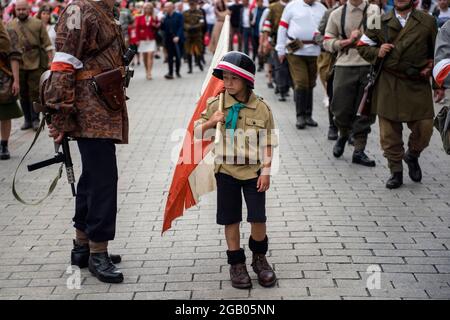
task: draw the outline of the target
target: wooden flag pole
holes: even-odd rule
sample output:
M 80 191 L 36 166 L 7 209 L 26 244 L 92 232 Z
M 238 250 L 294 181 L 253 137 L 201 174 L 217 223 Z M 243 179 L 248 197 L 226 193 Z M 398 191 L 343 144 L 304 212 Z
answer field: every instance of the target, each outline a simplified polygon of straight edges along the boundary
M 221 130 L 222 122 L 218 122 L 216 127 L 215 140 L 214 142 L 216 145 L 219 144 L 220 140 Z M 219 111 L 223 112 L 224 104 L 224 94 L 222 91 L 219 96 Z

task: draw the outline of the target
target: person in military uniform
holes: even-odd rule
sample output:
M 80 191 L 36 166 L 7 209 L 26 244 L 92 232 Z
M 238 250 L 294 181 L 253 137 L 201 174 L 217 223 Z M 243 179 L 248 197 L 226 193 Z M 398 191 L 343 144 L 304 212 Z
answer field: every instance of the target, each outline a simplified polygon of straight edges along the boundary
M 317 73 L 317 57 L 320 55 L 321 49 L 315 38 L 318 34 L 317 30 L 320 22 L 326 10 L 325 6 L 316 0 L 295 0 L 287 4 L 283 12 L 278 28 L 276 49 L 278 54 L 279 62 L 282 63 L 287 59 L 291 76 L 294 84 L 294 98 L 296 106 L 296 127 L 301 130 L 307 127 L 317 127 L 318 123 L 312 118 L 313 108 L 313 92 L 316 85 Z
M 59 143 L 64 135 L 74 138 L 77 142 L 81 156 L 82 172 L 78 182 L 74 216 L 75 238 L 71 258 L 72 264 L 81 267 L 89 267 L 89 271 L 101 281 L 111 283 L 123 282 L 123 275 L 114 264 L 120 261 L 120 256 L 108 256 L 108 241 L 114 240 L 116 227 L 117 205 L 117 188 L 118 174 L 115 150 L 115 143 L 128 143 L 128 119 L 123 87 L 124 59 L 125 46 L 118 21 L 115 17 L 114 0 L 75 0 L 64 10 L 56 27 L 56 52 L 51 68 L 51 74 L 43 89 L 46 106 L 52 111 L 50 135 Z M 113 89 L 112 97 L 103 91 L 97 91 L 96 87 L 102 86 L 102 77 L 112 78 L 106 85 Z
M 340 2 L 332 0 L 323 16 L 318 28 L 321 38 L 319 38 L 321 45 L 321 53 L 318 58 L 317 62 L 318 66 L 318 70 L 319 76 L 324 87 L 326 91 L 326 104 L 328 111 L 329 127 L 327 135 L 328 140 L 338 140 L 338 129 L 334 121 L 334 117 L 331 111 L 331 104 L 333 92 L 334 67 L 336 60 L 337 54 L 326 51 L 323 45 L 323 39 L 325 35 L 326 27 L 330 17 L 331 13 L 335 10 L 340 7 Z M 346 2 L 346 0 L 341 0 L 341 2 Z
M 339 136 L 333 149 L 334 157 L 339 158 L 343 155 L 347 141 L 352 133 L 355 148 L 352 157 L 352 163 L 358 164 L 372 168 L 376 165 L 375 161 L 369 158 L 365 152 L 368 136 L 371 131 L 371 126 L 375 121 L 375 115 L 358 117 L 357 112 L 364 93 L 364 90 L 368 83 L 368 76 L 371 68 L 370 63 L 363 59 L 356 49 L 356 45 L 364 30 L 371 26 L 371 21 L 380 17 L 380 10 L 378 6 L 371 4 L 364 0 L 349 0 L 348 2 L 331 13 L 326 28 L 324 40 L 324 48 L 330 52 L 337 54 L 334 70 L 333 91 L 330 108 L 334 116 L 334 121 L 339 129 Z
M 13 30 L 6 31 L 2 21 L 0 19 L 0 129 L 1 133 L 0 150 L 0 160 L 6 160 L 10 159 L 10 154 L 8 148 L 8 142 L 11 131 L 11 119 L 22 117 L 22 113 L 17 103 L 17 97 L 19 93 L 20 84 L 19 83 L 19 65 L 21 58 L 21 52 L 17 46 L 18 42 L 17 35 Z M 11 86 L 6 84 L 12 84 Z
M 39 126 L 39 115 L 33 110 L 33 102 L 38 101 L 39 95 L 39 80 L 42 73 L 48 68 L 49 62 L 52 58 L 52 53 L 53 47 L 45 27 L 39 19 L 30 16 L 30 8 L 27 0 L 18 0 L 16 4 L 15 11 L 17 17 L 8 23 L 7 29 L 13 29 L 18 36 L 18 46 L 22 52 L 22 60 L 20 66 L 20 103 L 24 114 L 25 120 L 21 130 L 32 128 L 36 131 Z
M 202 60 L 203 50 L 203 32 L 205 25 L 204 13 L 199 9 L 197 4 L 197 0 L 189 0 L 189 9 L 183 13 L 184 19 L 185 45 L 185 51 L 187 59 L 188 65 L 188 73 L 192 73 L 192 59 L 194 56 L 195 63 L 202 72 L 203 70 Z
M 219 122 L 225 122 L 221 129 L 221 137 L 215 149 L 215 169 L 217 185 L 217 224 L 225 226 L 225 235 L 228 247 L 227 254 L 230 271 L 232 286 L 241 289 L 251 288 L 252 284 L 245 264 L 246 256 L 240 245 L 240 223 L 242 219 L 242 199 L 241 192 L 243 192 L 248 211 L 247 220 L 251 225 L 251 235 L 249 239 L 249 247 L 253 254 L 252 261 L 253 270 L 257 274 L 259 283 L 265 287 L 275 286 L 276 280 L 276 275 L 265 257 L 268 250 L 268 238 L 266 234 L 266 220 L 265 195 L 270 185 L 270 172 L 273 148 L 277 146 L 277 135 L 273 132 L 274 122 L 272 113 L 267 103 L 253 93 L 255 74 L 255 65 L 249 56 L 237 51 L 231 51 L 225 55 L 214 70 L 213 75 L 219 79 L 223 79 L 225 88 L 224 97 L 223 111 L 219 110 L 219 97 L 213 97 L 208 102 L 207 108 L 198 121 L 194 124 L 195 128 L 194 132 L 195 136 L 205 139 L 210 136 L 209 131 L 216 131 L 216 127 Z
M 438 86 L 443 88 L 450 89 L 450 48 L 447 46 L 450 42 L 450 21 L 447 21 L 442 27 L 439 31 L 436 41 L 435 56 L 435 66 L 433 70 L 433 76 Z M 444 97 L 439 97 L 441 101 Z
M 382 60 L 382 67 L 380 75 L 373 92 L 371 113 L 377 113 L 379 120 L 381 146 L 387 159 L 391 175 L 386 184 L 387 188 L 392 189 L 400 187 L 403 183 L 403 172 L 402 159 L 408 166 L 410 178 L 416 182 L 421 182 L 422 174 L 418 159 L 424 149 L 428 146 L 433 130 L 433 120 L 434 114 L 433 97 L 430 78 L 433 66 L 434 50 L 437 28 L 436 23 L 433 17 L 414 8 L 414 0 L 394 0 L 395 8 L 390 12 L 381 16 L 381 28 L 368 28 L 358 44 L 358 50 L 362 57 L 370 63 L 375 64 Z M 411 132 L 406 153 L 403 147 L 402 132 L 402 123 L 406 123 Z M 435 94 L 442 95 L 442 90 L 438 89 Z
M 272 48 L 270 59 L 271 59 L 273 77 L 276 87 L 276 92 L 280 94 L 279 101 L 285 101 L 291 84 L 291 78 L 287 61 L 280 62 L 278 58 L 278 53 L 274 49 L 276 45 L 278 28 L 284 9 L 289 0 L 285 1 L 280 0 L 270 4 L 268 15 L 264 22 L 263 29 L 265 36 L 263 41 L 270 44 Z

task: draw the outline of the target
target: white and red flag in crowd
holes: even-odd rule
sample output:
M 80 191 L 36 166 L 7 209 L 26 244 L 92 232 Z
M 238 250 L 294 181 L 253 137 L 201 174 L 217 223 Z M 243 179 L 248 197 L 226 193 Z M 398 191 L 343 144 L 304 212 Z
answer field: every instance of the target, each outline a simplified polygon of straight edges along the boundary
M 205 80 L 201 90 L 201 95 L 187 128 L 186 133 L 179 156 L 168 195 L 165 209 L 162 233 L 171 228 L 173 220 L 183 215 L 184 210 L 198 204 L 200 197 L 216 189 L 214 174 L 214 170 L 212 150 L 214 143 L 209 140 L 200 140 L 194 139 L 194 123 L 201 117 L 201 113 L 206 109 L 208 98 L 216 96 L 224 90 L 224 85 L 222 80 L 212 76 L 213 69 L 217 66 L 222 57 L 229 51 L 229 41 L 230 27 L 229 16 L 226 16 L 219 39 L 217 47 Z

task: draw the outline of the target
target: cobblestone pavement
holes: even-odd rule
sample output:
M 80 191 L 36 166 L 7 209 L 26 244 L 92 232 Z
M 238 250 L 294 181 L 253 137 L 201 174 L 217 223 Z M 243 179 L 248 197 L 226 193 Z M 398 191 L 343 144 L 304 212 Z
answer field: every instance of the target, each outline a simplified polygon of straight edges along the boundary
M 251 270 L 254 288 L 250 290 L 239 290 L 231 288 L 225 252 L 226 248 L 222 228 L 215 224 L 215 194 L 206 195 L 199 207 L 190 210 L 174 224 L 173 228 L 161 237 L 162 216 L 174 166 L 170 159 L 172 153 L 177 154 L 179 139 L 172 139 L 174 130 L 185 128 L 193 110 L 205 74 L 197 71 L 188 76 L 183 68 L 183 78 L 170 81 L 162 79 L 167 67 L 157 60 L 153 81 L 144 80 L 143 66 L 138 69 L 130 91 L 129 111 L 131 120 L 130 145 L 117 147 L 120 172 L 118 225 L 116 239 L 111 245 L 111 251 L 122 254 L 125 283 L 118 285 L 103 284 L 91 276 L 87 270 L 81 270 L 81 289 L 68 289 L 67 281 L 74 278 L 67 271 L 73 234 L 71 222 L 74 205 L 68 186 L 63 179 L 53 195 L 39 206 L 24 206 L 14 200 L 10 191 L 13 172 L 32 139 L 32 132 L 19 131 L 21 120 L 15 120 L 11 144 L 12 160 L 0 162 L 0 299 L 322 299 L 419 299 L 450 298 L 450 158 L 442 151 L 437 133 L 421 159 L 424 175 L 423 184 L 412 183 L 405 172 L 405 186 L 391 192 L 383 187 L 389 173 L 379 146 L 377 125 L 369 137 L 368 153 L 376 159 L 377 168 L 366 168 L 351 164 L 351 147 L 340 160 L 334 159 L 331 151 L 333 143 L 326 140 L 327 122 L 326 110 L 322 105 L 323 91 L 319 86 L 315 93 L 315 115 L 320 127 L 299 131 L 295 127 L 294 106 L 291 95 L 288 102 L 281 103 L 265 85 L 263 74 L 258 73 L 256 92 L 271 104 L 280 134 L 280 169 L 273 178 L 267 204 L 270 245 L 269 261 L 274 264 L 279 280 L 275 289 L 260 288 Z M 29 200 L 45 195 L 45 189 L 57 170 L 53 167 L 36 173 L 19 172 L 18 190 Z M 45 159 L 52 155 L 52 141 L 42 137 L 26 163 Z M 248 247 L 249 226 L 245 223 L 242 230 L 248 265 L 251 257 Z M 367 286 L 368 275 L 372 275 L 370 283 L 376 285 L 377 273 L 366 272 L 381 269 L 379 289 Z M 75 171 L 80 174 L 78 150 L 73 144 Z

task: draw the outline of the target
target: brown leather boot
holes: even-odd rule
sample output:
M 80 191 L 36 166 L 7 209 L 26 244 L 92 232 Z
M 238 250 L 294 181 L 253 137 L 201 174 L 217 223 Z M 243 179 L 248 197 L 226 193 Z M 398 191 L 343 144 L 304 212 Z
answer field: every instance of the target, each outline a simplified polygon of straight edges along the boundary
M 232 284 L 232 287 L 240 289 L 247 289 L 252 287 L 252 285 L 250 277 L 247 270 L 246 265 L 245 263 L 239 263 L 230 266 L 230 276 Z
M 265 254 L 253 253 L 253 260 L 252 265 L 254 271 L 257 275 L 259 284 L 264 287 L 271 287 L 275 285 L 277 279 L 275 273 L 272 268 L 269 264 L 266 258 Z

